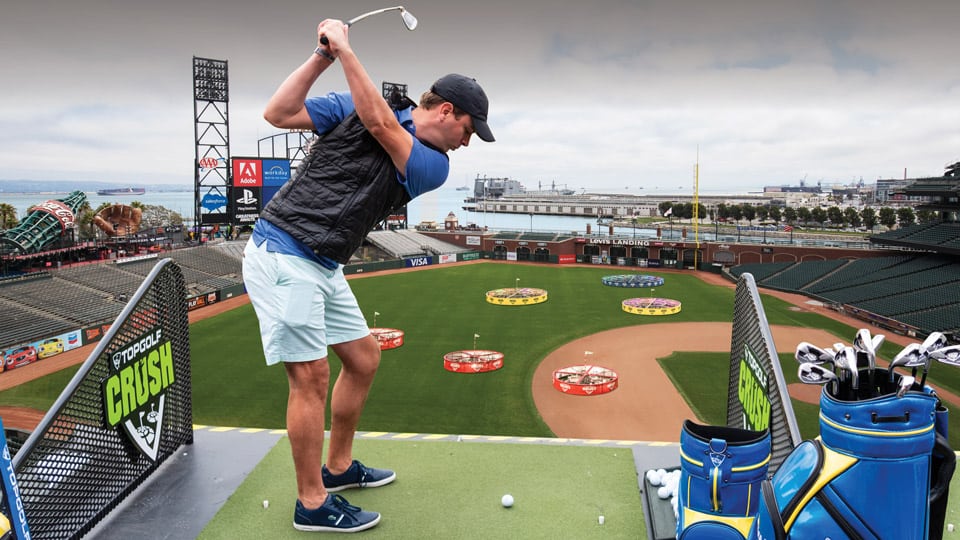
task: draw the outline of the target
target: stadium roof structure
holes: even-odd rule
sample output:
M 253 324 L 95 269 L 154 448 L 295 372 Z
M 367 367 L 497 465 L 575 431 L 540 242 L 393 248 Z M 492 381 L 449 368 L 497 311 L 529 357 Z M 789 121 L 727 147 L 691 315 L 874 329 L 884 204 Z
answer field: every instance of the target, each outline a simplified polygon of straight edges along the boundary
M 915 207 L 920 210 L 927 210 L 941 213 L 941 221 L 936 223 L 925 223 L 913 225 L 871 236 L 868 240 L 874 245 L 913 249 L 951 255 L 960 255 L 960 224 L 957 220 L 960 215 L 960 162 L 946 166 L 945 176 L 939 177 L 919 178 L 895 192 L 911 197 L 924 197 L 927 201 Z
M 919 178 L 895 192 L 902 193 L 909 196 L 916 196 L 939 197 L 948 199 L 953 197 L 953 208 L 960 208 L 957 202 L 957 198 L 960 193 L 960 176 L 943 176 L 939 177 Z

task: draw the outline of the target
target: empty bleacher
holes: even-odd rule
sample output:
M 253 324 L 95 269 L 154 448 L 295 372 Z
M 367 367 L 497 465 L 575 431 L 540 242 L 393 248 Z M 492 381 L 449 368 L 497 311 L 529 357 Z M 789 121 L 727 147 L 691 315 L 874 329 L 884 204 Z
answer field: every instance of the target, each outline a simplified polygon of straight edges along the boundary
M 936 222 L 913 225 L 871 236 L 870 240 L 873 244 L 927 248 L 941 252 L 956 252 L 960 247 L 960 224 L 953 222 Z
M 0 349 L 74 330 L 114 320 L 160 259 L 168 257 L 176 261 L 184 276 L 189 295 L 203 294 L 242 283 L 242 242 L 232 242 L 230 246 L 217 248 L 205 246 L 168 252 L 156 257 L 141 259 L 135 258 L 64 268 L 48 272 L 29 274 L 0 282 Z
M 0 348 L 33 341 L 78 329 L 78 323 L 22 305 L 19 302 L 0 297 Z
M 897 320 L 909 325 L 929 331 L 943 331 L 960 329 L 960 309 L 957 304 L 919 311 L 912 313 L 898 316 Z
M 95 265 L 88 265 L 57 272 L 57 277 L 69 281 L 109 293 L 115 296 L 125 294 L 129 297 L 137 290 L 143 280 L 142 276 L 132 274 L 121 270 L 114 264 L 97 264 Z
M 367 241 L 394 257 L 401 258 L 423 255 L 460 253 L 471 250 L 424 235 L 412 230 L 397 229 L 399 230 L 392 230 L 374 231 L 368 234 Z
M 946 256 L 923 254 L 911 254 L 886 257 L 831 261 L 813 261 L 798 263 L 772 263 L 739 265 L 731 269 L 731 275 L 738 276 L 745 272 L 753 273 L 759 285 L 806 294 L 839 305 L 846 305 L 913 326 L 927 333 L 933 331 L 960 332 L 960 260 Z M 831 271 L 829 262 L 836 265 Z
M 804 288 L 804 291 L 816 294 L 820 292 L 836 289 L 870 279 L 869 276 L 886 268 L 896 266 L 914 258 L 912 255 L 855 259 L 828 275 Z
M 731 269 L 731 274 L 738 277 L 745 273 L 750 273 L 758 283 L 773 275 L 786 269 L 787 268 L 796 264 L 795 262 L 776 262 L 772 263 L 749 263 L 736 266 Z
M 759 282 L 764 285 L 785 290 L 799 290 L 843 266 L 849 262 L 845 259 L 810 261 L 793 265 L 776 274 L 770 276 Z
M 26 281 L 22 283 L 0 286 L 0 297 L 27 306 L 55 318 L 59 317 L 75 322 L 78 326 L 87 322 L 96 323 L 114 319 L 122 309 L 124 304 L 113 299 L 113 295 L 99 291 L 62 279 L 52 277 L 48 279 Z

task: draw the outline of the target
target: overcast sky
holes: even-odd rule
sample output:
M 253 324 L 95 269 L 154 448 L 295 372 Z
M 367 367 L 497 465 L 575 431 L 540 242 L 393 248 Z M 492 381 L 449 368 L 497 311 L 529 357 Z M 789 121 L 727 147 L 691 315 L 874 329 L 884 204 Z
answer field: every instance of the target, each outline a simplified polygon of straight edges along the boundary
M 413 33 L 406 30 L 396 12 L 371 17 L 350 28 L 351 42 L 374 81 L 406 82 L 415 98 L 440 75 L 457 71 L 477 78 L 491 99 L 489 123 L 498 142 L 479 142 L 451 153 L 450 184 L 462 185 L 478 175 L 515 178 L 529 187 L 553 183 L 573 189 L 645 191 L 691 189 L 698 152 L 701 192 L 740 191 L 770 185 L 827 183 L 942 175 L 945 165 L 960 160 L 960 73 L 956 24 L 960 19 L 960 2 L 953 0 L 640 1 L 616 0 L 532 2 L 504 1 L 407 0 L 405 5 L 421 22 Z M 155 183 L 193 185 L 195 148 L 191 66 L 193 56 L 229 61 L 231 150 L 234 155 L 257 155 L 257 139 L 280 132 L 262 120 L 262 108 L 278 84 L 311 53 L 316 41 L 316 24 L 326 17 L 346 20 L 364 12 L 391 5 L 380 1 L 271 0 L 267 1 L 14 0 L 4 6 L 0 20 L 0 179 L 103 180 L 130 184 Z M 314 87 L 316 93 L 347 89 L 340 67 L 327 71 Z

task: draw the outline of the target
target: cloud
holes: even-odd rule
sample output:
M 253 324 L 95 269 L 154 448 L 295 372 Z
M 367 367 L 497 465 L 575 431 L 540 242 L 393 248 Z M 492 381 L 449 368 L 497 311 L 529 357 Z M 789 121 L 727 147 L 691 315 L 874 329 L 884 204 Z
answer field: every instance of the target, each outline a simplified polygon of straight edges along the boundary
M 514 177 L 528 184 L 551 181 L 575 187 L 689 186 L 699 148 L 702 184 L 718 190 L 796 182 L 800 178 L 846 181 L 942 173 L 944 164 L 957 160 L 960 78 L 954 71 L 953 23 L 960 15 L 960 3 L 944 0 L 925 0 L 907 5 L 894 0 L 673 2 L 615 0 L 598 4 L 564 1 L 545 6 L 493 0 L 479 4 L 411 0 L 407 6 L 421 21 L 412 33 L 393 15 L 370 17 L 349 30 L 352 43 L 374 81 L 403 82 L 416 96 L 441 74 L 461 71 L 479 79 L 491 99 L 490 123 L 499 140 L 493 144 L 477 142 L 452 154 L 451 182 L 480 175 Z M 278 85 L 313 50 L 316 25 L 324 17 L 348 18 L 383 6 L 370 0 L 330 6 L 301 0 L 223 3 L 208 0 L 118 4 L 101 0 L 73 4 L 36 0 L 9 5 L 0 21 L 0 46 L 11 53 L 0 58 L 0 70 L 8 81 L 0 113 L 5 120 L 0 147 L 5 176 L 33 178 L 92 178 L 126 182 L 133 178 L 190 185 L 193 181 L 194 138 L 191 61 L 193 56 L 228 60 L 230 73 L 230 136 L 233 155 L 257 155 L 259 139 L 279 132 L 261 119 L 263 105 Z M 317 93 L 347 88 L 339 64 L 324 74 L 315 86 Z

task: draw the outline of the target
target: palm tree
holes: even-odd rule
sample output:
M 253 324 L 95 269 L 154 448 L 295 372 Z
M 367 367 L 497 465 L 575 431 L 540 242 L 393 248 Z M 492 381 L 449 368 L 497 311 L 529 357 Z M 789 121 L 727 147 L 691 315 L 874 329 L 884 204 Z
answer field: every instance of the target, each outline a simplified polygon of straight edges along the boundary
M 15 227 L 18 223 L 16 207 L 8 203 L 0 203 L 0 229 L 7 229 Z

